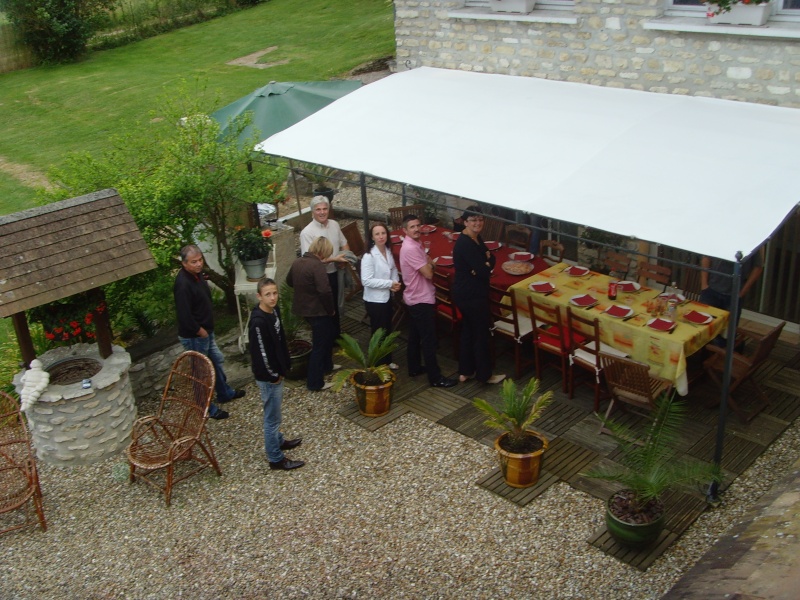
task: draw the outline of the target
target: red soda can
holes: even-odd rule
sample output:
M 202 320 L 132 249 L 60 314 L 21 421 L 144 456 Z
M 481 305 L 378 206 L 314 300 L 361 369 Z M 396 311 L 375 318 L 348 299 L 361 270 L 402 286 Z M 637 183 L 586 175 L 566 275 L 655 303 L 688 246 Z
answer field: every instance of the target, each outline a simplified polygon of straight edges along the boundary
M 617 294 L 617 282 L 615 281 L 610 281 L 608 287 L 608 299 L 611 300 L 616 300 Z

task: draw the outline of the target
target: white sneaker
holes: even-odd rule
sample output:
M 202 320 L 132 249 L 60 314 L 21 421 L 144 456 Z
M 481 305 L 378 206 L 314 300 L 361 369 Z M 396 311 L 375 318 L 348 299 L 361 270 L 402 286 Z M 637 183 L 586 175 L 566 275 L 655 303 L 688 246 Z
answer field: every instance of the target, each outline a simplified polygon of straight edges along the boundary
M 396 371 L 400 368 L 398 364 L 392 362 L 388 365 L 390 369 Z
M 499 375 L 494 375 L 489 378 L 486 383 L 489 384 L 496 384 L 501 382 L 506 378 L 506 374 L 497 374 Z
M 329 389 L 333 387 L 333 383 L 331 382 L 325 382 L 323 386 L 320 391 L 323 391 Z

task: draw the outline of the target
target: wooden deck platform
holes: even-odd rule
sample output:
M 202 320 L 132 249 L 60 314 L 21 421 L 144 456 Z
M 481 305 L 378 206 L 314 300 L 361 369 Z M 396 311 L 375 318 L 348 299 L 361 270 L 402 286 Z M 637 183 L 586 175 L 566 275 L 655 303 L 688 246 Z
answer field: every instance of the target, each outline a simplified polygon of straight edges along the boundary
M 520 506 L 525 506 L 556 482 L 563 481 L 604 501 L 619 487 L 615 483 L 585 478 L 580 474 L 598 462 L 614 462 L 619 451 L 610 436 L 599 434 L 599 421 L 593 413 L 593 398 L 587 386 L 578 387 L 573 400 L 561 391 L 561 373 L 552 368 L 544 368 L 540 391 L 553 390 L 555 399 L 535 425 L 550 441 L 550 447 L 544 455 L 540 480 L 536 485 L 525 489 L 516 489 L 505 484 L 498 467 L 478 475 L 477 485 Z M 742 423 L 732 414 L 728 415 L 722 464 L 725 476 L 723 490 L 761 455 L 768 447 L 800 414 L 800 348 L 780 341 L 773 355 L 758 374 L 759 383 L 771 402 L 751 423 Z M 354 405 L 339 412 L 342 416 L 372 432 L 410 411 L 488 446 L 492 445 L 497 434 L 483 424 L 484 419 L 471 402 L 475 396 L 499 403 L 500 386 L 487 386 L 473 380 L 448 389 L 431 388 L 423 375 L 411 379 L 404 368 L 406 347 L 405 337 L 397 338 L 401 345 L 394 360 L 401 365 L 394 394 L 394 404 L 388 415 L 372 419 L 361 416 Z M 645 570 L 687 529 L 706 508 L 703 489 L 672 491 L 664 498 L 668 514 L 666 525 L 658 541 L 647 549 L 636 551 L 620 546 L 610 538 L 604 525 L 586 541 L 638 569 Z M 687 400 L 690 413 L 682 431 L 679 452 L 698 461 L 712 462 L 717 432 L 719 390 L 712 381 L 701 378 L 692 384 Z M 351 301 L 342 319 L 342 328 L 365 344 L 369 337 L 369 328 L 365 325 L 363 303 Z M 445 376 L 457 376 L 450 339 L 440 339 L 440 366 Z M 495 372 L 513 373 L 513 354 L 497 352 Z M 641 417 L 621 414 L 620 418 L 635 427 Z M 534 374 L 530 369 L 523 374 L 522 385 Z

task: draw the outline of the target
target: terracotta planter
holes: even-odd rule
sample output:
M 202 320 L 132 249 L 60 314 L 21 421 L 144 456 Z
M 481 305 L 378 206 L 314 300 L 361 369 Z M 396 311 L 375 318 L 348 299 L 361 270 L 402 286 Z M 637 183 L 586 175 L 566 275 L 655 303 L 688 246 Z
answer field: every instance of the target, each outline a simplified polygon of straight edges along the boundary
M 634 548 L 643 548 L 648 546 L 654 542 L 659 536 L 664 526 L 665 517 L 663 509 L 660 516 L 656 520 L 649 523 L 639 524 L 631 523 L 621 520 L 612 513 L 609 506 L 614 500 L 617 494 L 628 490 L 621 490 L 611 496 L 607 502 L 606 513 L 606 524 L 610 535 L 620 544 Z
M 539 478 L 542 455 L 548 447 L 548 439 L 535 432 L 530 431 L 526 433 L 541 440 L 543 444 L 542 448 L 532 453 L 518 454 L 506 451 L 501 447 L 500 443 L 509 433 L 504 433 L 496 439 L 494 445 L 497 452 L 502 472 L 507 485 L 517 488 L 523 488 L 535 485 Z
M 307 375 L 309 360 L 312 349 L 312 344 L 305 340 L 294 340 L 289 344 L 290 358 L 290 370 L 287 375 L 287 379 L 294 380 L 298 380 L 305 379 Z
M 771 13 L 771 3 L 763 3 L 758 5 L 750 4 L 743 4 L 741 2 L 733 5 L 730 11 L 722 13 L 718 15 L 714 14 L 708 17 L 709 22 L 713 24 L 727 24 L 740 25 L 761 26 L 765 24 Z M 709 13 L 714 13 L 719 8 L 714 4 L 708 4 Z
M 490 4 L 489 4 L 491 12 L 501 12 L 521 14 L 526 14 L 531 12 L 535 6 L 536 0 L 490 0 Z
M 355 379 L 361 377 L 363 373 L 357 372 L 351 375 L 349 380 L 355 389 L 357 402 L 359 411 L 362 415 L 370 417 L 376 417 L 384 415 L 390 410 L 393 393 L 393 386 L 396 379 L 395 375 L 391 373 L 391 378 L 388 382 L 377 385 L 364 385 Z

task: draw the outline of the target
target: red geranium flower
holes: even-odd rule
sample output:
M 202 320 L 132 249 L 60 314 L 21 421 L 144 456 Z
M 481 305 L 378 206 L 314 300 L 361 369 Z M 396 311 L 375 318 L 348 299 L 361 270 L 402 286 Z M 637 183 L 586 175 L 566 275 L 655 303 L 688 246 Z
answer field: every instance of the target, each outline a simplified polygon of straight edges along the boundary
M 74 329 L 76 329 L 79 327 L 79 323 L 76 321 L 72 321 L 68 324 Z
M 54 340 L 55 339 L 55 335 L 53 333 L 47 332 L 45 334 L 46 339 L 50 340 Z
M 269 229 L 262 231 L 262 237 L 266 238 L 270 238 L 272 234 L 272 231 Z

